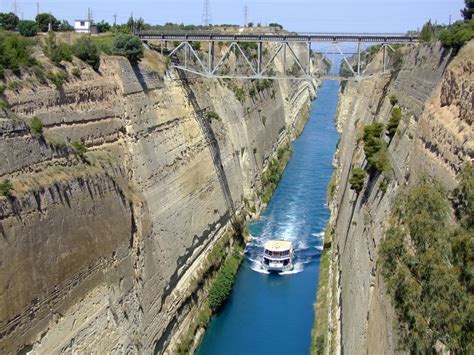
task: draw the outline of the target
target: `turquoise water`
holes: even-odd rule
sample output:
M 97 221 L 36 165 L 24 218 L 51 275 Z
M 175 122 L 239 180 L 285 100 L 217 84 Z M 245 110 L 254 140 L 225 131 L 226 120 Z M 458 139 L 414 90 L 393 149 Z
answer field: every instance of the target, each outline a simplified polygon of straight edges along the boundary
M 334 118 L 338 97 L 338 82 L 326 81 L 319 91 L 318 98 L 314 101 L 309 120 L 303 133 L 293 144 L 293 155 L 286 169 L 269 205 L 259 220 L 249 226 L 253 239 L 246 249 L 246 258 L 239 271 L 231 297 L 221 312 L 211 321 L 202 343 L 198 351 L 198 355 L 245 354 L 308 354 L 310 350 L 312 329 L 314 318 L 313 308 L 317 287 L 323 232 L 330 213 L 325 206 L 326 196 L 326 189 L 332 173 L 332 158 L 335 151 L 338 138 L 334 125 Z M 264 273 L 256 259 L 262 250 L 263 242 L 268 239 L 283 239 L 293 241 L 297 259 L 294 271 L 283 275 Z

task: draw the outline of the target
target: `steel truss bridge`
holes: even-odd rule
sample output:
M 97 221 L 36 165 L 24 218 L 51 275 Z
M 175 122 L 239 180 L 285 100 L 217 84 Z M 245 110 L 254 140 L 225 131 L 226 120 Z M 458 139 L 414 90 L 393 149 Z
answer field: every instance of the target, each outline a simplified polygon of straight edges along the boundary
M 377 75 L 385 73 L 387 62 L 387 50 L 395 51 L 392 45 L 408 45 L 418 43 L 418 37 L 404 34 L 372 33 L 296 33 L 274 34 L 234 34 L 199 32 L 193 33 L 180 33 L 176 32 L 168 33 L 148 31 L 144 31 L 136 34 L 145 44 L 152 42 L 160 42 L 159 50 L 171 58 L 173 67 L 184 72 L 208 78 L 243 79 L 295 79 L 306 80 L 320 77 L 324 79 L 341 80 L 351 79 L 335 75 L 331 76 L 312 73 L 312 66 L 314 65 L 312 44 L 325 44 L 332 48 L 334 54 L 341 55 L 352 75 L 352 79 L 360 80 L 365 78 L 361 75 L 361 54 L 363 45 L 381 45 L 383 50 L 383 71 Z M 232 53 L 242 56 L 246 73 L 222 73 L 222 66 Z M 272 68 L 278 55 L 282 56 L 283 70 L 283 75 L 276 75 Z M 220 59 L 216 58 L 215 42 L 227 44 Z M 357 47 L 356 51 L 350 52 L 344 51 L 340 45 L 346 43 Z M 195 42 L 207 43 L 207 50 L 196 50 Z M 357 55 L 357 67 L 351 65 L 348 56 Z M 249 53 L 248 46 L 249 42 L 255 46 L 254 53 Z M 287 59 L 293 62 L 292 70 L 288 73 Z M 295 50 L 297 46 L 305 46 L 305 51 Z M 171 41 L 173 49 L 168 50 L 168 45 Z M 328 51 L 321 53 L 326 56 Z

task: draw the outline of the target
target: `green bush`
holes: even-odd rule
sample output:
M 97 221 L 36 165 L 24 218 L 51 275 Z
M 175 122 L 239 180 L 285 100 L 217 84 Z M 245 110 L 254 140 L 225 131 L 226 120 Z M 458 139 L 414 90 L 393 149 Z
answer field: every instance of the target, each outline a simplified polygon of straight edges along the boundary
M 46 73 L 46 78 L 50 80 L 58 89 L 62 87 L 64 83 L 65 79 L 66 81 L 68 77 L 68 75 L 66 72 L 62 72 L 62 71 L 55 73 L 50 71 Z
M 12 185 L 10 181 L 11 180 L 5 179 L 0 184 L 0 195 L 6 197 L 11 197 L 12 195 L 13 186 Z
M 0 99 L 0 109 L 4 109 L 2 110 L 8 109 L 8 107 L 7 103 L 3 100 Z
M 454 206 L 457 211 L 458 219 L 453 221 L 450 215 L 450 205 L 445 191 L 435 183 L 423 181 L 417 185 L 409 188 L 398 196 L 391 219 L 380 248 L 379 264 L 395 309 L 399 323 L 400 347 L 412 353 L 435 353 L 435 347 L 440 343 L 445 345 L 450 352 L 462 354 L 474 353 L 474 339 L 472 329 L 472 319 L 474 319 L 474 310 L 472 306 L 473 284 L 472 264 L 474 248 L 472 227 L 460 223 L 470 211 Z M 474 175 L 462 176 L 460 186 L 474 186 Z M 463 206 L 465 202 L 464 198 L 471 198 L 467 195 L 460 197 Z
M 96 24 L 98 32 L 101 33 L 107 32 L 110 31 L 111 27 L 109 23 L 108 23 L 103 20 Z
M 92 66 L 95 71 L 98 71 L 100 64 L 100 57 L 99 50 L 97 46 L 91 39 L 89 36 L 81 36 L 76 42 L 74 46 L 74 54 L 79 58 L 88 64 Z
M 0 13 L 0 28 L 10 31 L 15 30 L 19 22 L 19 18 L 14 13 L 10 12 L 11 13 Z
M 74 76 L 80 78 L 81 74 L 81 70 L 77 67 L 74 67 L 71 72 Z
M 206 118 L 210 121 L 214 119 L 216 120 L 220 120 L 220 117 L 216 112 L 212 111 L 208 111 L 206 114 Z
M 59 27 L 59 31 L 64 32 L 74 31 L 74 27 L 72 25 L 71 26 L 67 20 L 63 20 L 60 25 Z
M 388 158 L 387 145 L 383 137 L 384 127 L 383 123 L 375 123 L 375 124 L 366 126 L 364 129 L 364 134 L 363 138 L 364 144 L 364 150 L 367 160 L 370 173 L 379 173 L 383 172 L 387 173 L 391 168 L 390 163 Z
M 35 117 L 34 116 L 29 125 L 29 126 L 31 134 L 35 137 L 41 137 L 43 134 L 43 123 L 39 118 Z
M 28 20 L 23 20 L 19 22 L 19 31 L 22 36 L 28 37 L 32 37 L 36 35 L 38 31 L 38 27 L 36 23 L 36 22 Z
M 213 281 L 209 290 L 208 300 L 210 308 L 213 312 L 217 312 L 219 310 L 230 294 L 237 273 L 242 257 L 240 250 L 235 250 L 233 254 L 227 258 L 214 281 Z
M 15 72 L 19 72 L 22 68 L 30 66 L 37 62 L 31 57 L 31 50 L 32 44 L 31 40 L 22 37 L 15 34 L 5 33 L 0 33 L 0 77 L 3 77 L 3 69 L 9 69 Z
M 50 31 L 47 36 L 45 45 L 43 49 L 45 54 L 55 65 L 60 65 L 61 61 L 65 61 L 72 62 L 72 53 L 73 55 L 72 47 L 66 44 L 67 43 L 58 42 L 54 33 L 54 32 Z
M 390 103 L 392 106 L 396 106 L 394 105 L 398 104 L 398 99 L 396 95 L 391 95 L 389 99 L 390 99 Z
M 5 85 L 1 84 L 0 85 L 0 94 L 1 96 L 4 92 L 6 88 Z
M 391 139 L 395 134 L 396 132 L 400 122 L 402 118 L 402 113 L 400 108 L 398 107 L 394 107 L 392 111 L 391 116 L 389 120 L 386 128 L 388 133 L 388 135 Z
M 439 39 L 445 47 L 451 47 L 456 52 L 466 43 L 474 38 L 474 22 L 465 22 L 461 21 L 447 27 L 440 33 L 438 37 Z
M 353 190 L 358 194 L 362 191 L 365 181 L 365 179 L 367 175 L 364 169 L 360 168 L 361 167 L 357 167 L 352 170 L 352 171 L 350 179 L 349 178 L 350 188 Z
M 136 37 L 132 35 L 124 34 L 119 34 L 114 38 L 113 43 L 113 50 L 114 54 L 126 57 L 132 64 L 136 64 L 143 58 L 144 54 L 144 50 L 142 42 Z
M 43 32 L 48 32 L 49 30 L 49 23 L 51 22 L 52 27 L 51 30 L 54 31 L 59 31 L 60 26 L 60 22 L 53 16 L 51 14 L 45 13 L 41 13 L 36 16 L 35 20 L 37 24 L 40 31 Z

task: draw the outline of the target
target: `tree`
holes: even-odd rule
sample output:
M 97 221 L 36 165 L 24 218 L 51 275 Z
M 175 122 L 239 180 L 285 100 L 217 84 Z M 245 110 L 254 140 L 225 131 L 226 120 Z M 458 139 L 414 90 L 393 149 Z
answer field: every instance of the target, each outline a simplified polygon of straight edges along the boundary
M 111 28 L 110 24 L 102 20 L 96 24 L 98 32 L 101 33 L 103 33 L 109 31 Z
M 280 30 L 284 28 L 283 27 L 281 24 L 275 23 L 271 23 L 270 22 L 269 27 L 274 27 L 280 29 Z
M 38 27 L 36 23 L 36 22 L 28 20 L 23 20 L 19 22 L 19 30 L 21 35 L 27 37 L 32 37 L 36 35 L 38 31 Z
M 11 13 L 0 13 L 0 28 L 2 28 L 6 30 L 15 30 L 19 22 L 19 18 L 14 13 L 10 12 Z
M 429 42 L 432 40 L 433 36 L 433 26 L 431 22 L 431 20 L 429 20 L 423 27 L 421 33 L 420 32 L 420 37 L 421 41 L 425 42 Z
M 144 19 L 140 17 L 135 23 L 135 31 L 137 31 L 139 32 L 144 30 L 146 25 Z
M 60 23 L 53 15 L 46 13 L 41 13 L 37 15 L 35 19 L 41 32 L 48 32 L 49 30 L 49 25 L 51 22 L 51 30 L 56 31 L 58 31 L 60 27 Z
M 360 193 L 364 185 L 365 179 L 367 174 L 366 173 L 362 168 L 358 167 L 353 169 L 350 179 L 349 178 L 350 188 L 353 190 L 358 194 Z
M 74 27 L 72 25 L 71 26 L 67 20 L 63 20 L 61 24 L 60 25 L 59 30 L 62 32 L 74 31 Z
M 89 36 L 84 36 L 79 38 L 76 42 L 74 46 L 74 54 L 79 58 L 88 64 L 92 66 L 95 71 L 98 71 L 100 64 L 100 58 L 99 49 Z
M 143 45 L 140 40 L 136 37 L 132 35 L 120 34 L 114 38 L 113 45 L 113 50 L 114 54 L 122 56 L 127 57 L 132 64 L 136 64 L 143 58 L 144 54 L 144 50 Z
M 461 13 L 465 20 L 470 20 L 473 18 L 474 12 L 474 2 L 471 0 L 465 0 L 465 8 L 461 10 Z

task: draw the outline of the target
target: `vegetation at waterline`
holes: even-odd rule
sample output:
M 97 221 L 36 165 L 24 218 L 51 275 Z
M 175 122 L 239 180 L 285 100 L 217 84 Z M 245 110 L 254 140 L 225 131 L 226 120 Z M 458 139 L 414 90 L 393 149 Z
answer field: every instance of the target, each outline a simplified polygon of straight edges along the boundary
M 329 272 L 331 260 L 330 258 L 331 238 L 331 233 L 329 224 L 328 224 L 325 231 L 324 240 L 324 249 L 321 257 L 317 295 L 317 301 L 315 307 L 315 317 L 312 338 L 312 345 L 311 354 L 322 355 L 328 346 L 328 340 L 326 336 L 327 334 L 329 318 L 328 313 L 330 305 L 329 292 L 330 283 L 329 280 L 330 273 Z
M 201 305 L 199 313 L 194 318 L 187 332 L 181 337 L 176 350 L 177 354 L 189 354 L 194 342 L 198 330 L 206 327 L 214 313 L 218 311 L 229 295 L 237 272 L 240 264 L 243 258 L 242 245 L 242 238 L 239 234 L 242 229 L 243 222 L 239 221 L 234 227 L 234 232 L 226 232 L 220 239 L 208 254 L 206 260 L 201 268 L 198 276 L 194 278 L 194 284 L 191 288 L 191 293 L 195 292 L 199 287 L 205 285 L 209 277 L 215 276 L 210 283 L 207 300 L 206 298 Z M 235 243 L 233 252 L 226 258 L 226 251 L 234 243 Z M 227 294 L 225 298 L 223 296 Z
M 474 280 L 473 276 L 474 260 L 474 169 L 469 163 L 461 176 L 459 187 L 454 192 L 450 201 L 445 191 L 435 183 L 428 181 L 423 181 L 417 185 L 409 188 L 400 194 L 395 205 L 393 214 L 381 245 L 381 251 L 379 262 L 399 321 L 400 347 L 412 353 L 435 353 L 435 347 L 441 344 L 454 353 L 466 354 L 474 352 L 474 336 L 472 324 L 474 317 Z M 456 216 L 454 222 L 450 212 L 453 208 Z
M 269 164 L 267 169 L 262 177 L 262 185 L 260 195 L 263 204 L 267 204 L 270 200 L 281 178 L 281 176 L 287 163 L 291 157 L 292 152 L 290 143 L 284 147 L 279 149 L 277 155 Z
M 214 313 L 218 311 L 227 299 L 232 289 L 233 283 L 234 285 L 235 276 L 239 268 L 242 257 L 242 250 L 238 249 L 235 249 L 231 256 L 228 257 L 224 263 L 217 276 L 213 282 L 209 290 L 208 300 L 210 308 Z

